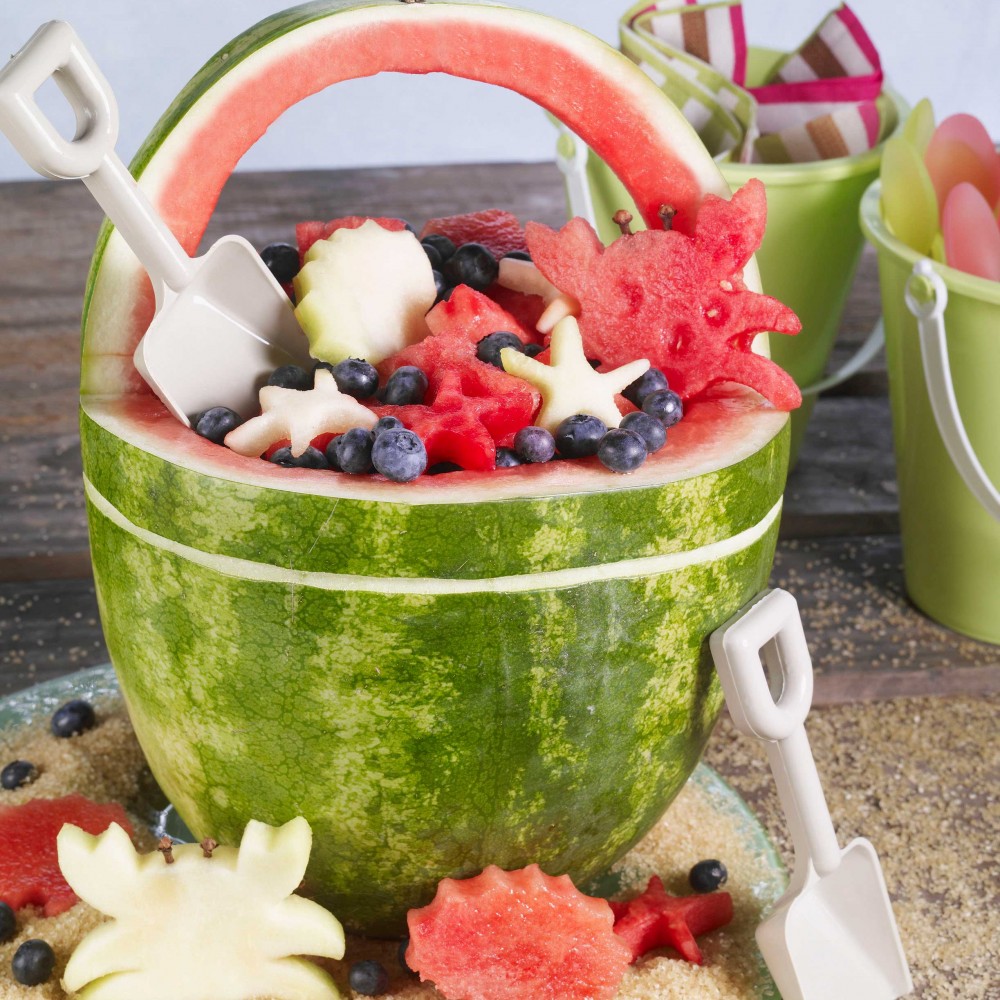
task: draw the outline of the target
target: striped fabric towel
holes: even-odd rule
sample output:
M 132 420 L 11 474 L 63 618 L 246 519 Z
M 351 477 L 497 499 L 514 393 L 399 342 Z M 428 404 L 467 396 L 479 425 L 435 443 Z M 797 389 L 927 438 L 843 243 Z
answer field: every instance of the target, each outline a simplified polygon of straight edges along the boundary
M 881 95 L 883 78 L 879 55 L 855 15 L 845 4 L 832 11 L 799 49 L 780 60 L 762 86 L 746 87 L 747 49 L 741 0 L 721 0 L 711 3 L 645 0 L 628 10 L 619 23 L 621 50 L 643 68 L 688 117 L 712 153 L 746 162 L 805 162 L 857 154 L 875 146 L 896 125 L 894 104 Z

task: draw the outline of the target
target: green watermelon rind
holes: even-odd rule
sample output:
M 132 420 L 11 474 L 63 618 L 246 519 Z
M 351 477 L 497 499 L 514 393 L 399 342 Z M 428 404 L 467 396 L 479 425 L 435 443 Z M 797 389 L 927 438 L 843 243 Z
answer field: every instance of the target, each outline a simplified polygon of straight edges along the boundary
M 737 534 L 759 522 L 781 497 L 788 450 L 788 433 L 778 433 L 759 449 L 733 465 L 684 480 L 602 491 L 555 494 L 509 500 L 493 499 L 489 473 L 477 475 L 460 500 L 449 501 L 449 485 L 438 486 L 441 503 L 424 504 L 291 492 L 219 478 L 188 468 L 119 437 L 83 411 L 80 425 L 87 479 L 132 522 L 145 529 L 199 549 L 309 571 L 401 577 L 481 578 L 591 566 L 607 548 L 608 535 L 617 536 L 612 558 L 622 560 L 694 549 Z M 604 485 L 610 474 L 593 459 L 590 485 Z M 343 476 L 328 474 L 334 489 Z
M 713 728 L 723 698 L 704 638 L 765 586 L 778 530 L 778 505 L 746 534 L 694 552 L 549 574 L 527 574 L 497 590 L 489 581 L 385 581 L 288 570 L 200 552 L 138 529 L 90 486 L 87 495 L 99 603 L 107 641 L 140 743 L 162 787 L 194 834 L 234 841 L 249 816 L 273 823 L 304 813 L 317 835 L 308 879 L 318 898 L 350 926 L 378 935 L 400 934 L 406 909 L 428 902 L 440 877 L 473 872 L 490 863 L 513 869 L 534 861 L 582 882 L 608 867 L 646 832 L 684 784 Z M 310 726 L 280 726 L 302 716 Z M 273 739 L 286 742 L 276 756 Z

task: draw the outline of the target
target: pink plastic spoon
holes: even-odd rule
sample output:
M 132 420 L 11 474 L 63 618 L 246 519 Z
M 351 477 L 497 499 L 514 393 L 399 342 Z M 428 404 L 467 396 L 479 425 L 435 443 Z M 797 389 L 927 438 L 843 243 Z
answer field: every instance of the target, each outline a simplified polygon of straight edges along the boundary
M 954 127 L 945 131 L 943 122 L 931 138 L 924 156 L 925 163 L 935 188 L 939 204 L 943 205 L 952 189 L 959 183 L 968 182 L 978 188 L 990 205 L 995 205 L 1000 197 L 1000 159 L 992 146 L 985 151 L 956 136 Z
M 970 183 L 963 182 L 956 185 L 949 194 L 942 213 L 942 229 L 947 265 L 974 275 L 1000 282 L 1000 230 L 990 205 L 979 190 Z

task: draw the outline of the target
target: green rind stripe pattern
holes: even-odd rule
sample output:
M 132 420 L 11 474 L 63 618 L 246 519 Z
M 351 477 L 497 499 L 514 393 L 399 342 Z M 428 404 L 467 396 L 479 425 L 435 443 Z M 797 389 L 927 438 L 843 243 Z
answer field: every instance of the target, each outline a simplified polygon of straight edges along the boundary
M 89 504 L 90 528 L 98 595 L 106 637 L 137 733 L 157 779 L 195 834 L 235 843 L 249 817 L 276 823 L 303 813 L 316 831 L 309 880 L 319 899 L 350 926 L 370 934 L 399 935 L 406 909 L 428 902 L 440 877 L 474 872 L 490 862 L 512 869 L 537 860 L 546 870 L 586 880 L 608 867 L 650 828 L 679 790 L 696 762 L 722 705 L 706 637 L 766 584 L 779 522 L 737 552 L 664 573 L 502 593 L 384 594 L 243 578 L 156 544 Z
M 782 495 L 787 460 L 787 429 L 745 460 L 715 472 L 655 487 L 606 489 L 584 494 L 490 501 L 486 484 L 482 503 L 401 504 L 285 492 L 208 476 L 151 454 L 111 433 L 83 412 L 81 419 L 82 456 L 89 480 L 129 521 L 158 535 L 201 550 L 304 571 L 386 576 L 473 579 L 552 571 L 694 549 L 730 537 L 760 522 Z M 605 485 L 613 475 L 600 468 L 595 473 Z

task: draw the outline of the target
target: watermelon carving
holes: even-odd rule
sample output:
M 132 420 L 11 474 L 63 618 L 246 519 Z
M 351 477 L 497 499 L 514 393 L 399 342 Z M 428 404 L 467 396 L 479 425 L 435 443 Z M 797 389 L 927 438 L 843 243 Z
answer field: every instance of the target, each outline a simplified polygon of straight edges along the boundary
M 308 221 L 301 222 L 296 225 L 296 239 L 299 252 L 300 264 L 304 263 L 306 253 L 316 241 L 326 239 L 339 229 L 359 229 L 366 221 L 373 221 L 383 228 L 392 231 L 403 231 L 406 227 L 405 221 L 397 218 L 357 216 L 349 216 L 332 220 L 328 222 Z
M 99 804 L 77 794 L 57 799 L 34 799 L 15 806 L 0 806 L 0 899 L 16 910 L 28 905 L 39 907 L 45 916 L 55 916 L 69 909 L 77 902 L 77 898 L 60 871 L 57 853 L 57 837 L 63 825 L 69 823 L 95 835 L 102 833 L 114 822 L 132 836 L 132 827 L 122 807 L 115 803 Z
M 763 237 L 766 214 L 764 187 L 759 180 L 751 180 L 729 200 L 708 196 L 699 213 L 693 234 L 652 229 L 620 238 L 606 248 L 587 222 L 575 218 L 557 233 L 538 223 L 527 224 L 527 241 L 535 264 L 555 286 L 581 302 L 580 326 L 588 353 L 612 368 L 643 356 L 666 373 L 671 387 L 687 401 L 718 382 L 732 381 L 754 388 L 781 410 L 795 409 L 802 399 L 794 380 L 773 362 L 753 352 L 752 343 L 760 332 L 797 333 L 802 326 L 793 312 L 777 300 L 747 289 L 742 272 Z
M 449 1000 L 612 1000 L 630 961 L 630 949 L 613 931 L 614 918 L 608 902 L 583 895 L 567 876 L 552 877 L 533 864 L 519 871 L 505 872 L 493 865 L 472 879 L 443 879 L 431 904 L 407 914 L 410 943 L 406 953 L 407 964 L 425 980 L 429 980 Z
M 457 247 L 465 243 L 474 242 L 486 246 L 497 260 L 512 251 L 523 251 L 527 249 L 523 227 L 515 216 L 501 209 L 488 209 L 460 215 L 431 219 L 425 224 L 420 233 L 421 239 L 431 234 L 438 234 L 448 237 Z
M 251 816 L 275 825 L 303 813 L 316 833 L 307 879 L 312 892 L 351 927 L 372 934 L 401 934 L 407 909 L 428 903 L 442 877 L 475 873 L 491 862 L 511 870 L 536 862 L 581 881 L 605 869 L 658 819 L 697 761 L 723 700 L 703 645 L 706 636 L 751 598 L 767 581 L 777 532 L 787 456 L 787 416 L 740 390 L 695 400 L 663 449 L 623 482 L 587 461 L 423 478 L 408 485 L 273 466 L 201 440 L 169 416 L 132 368 L 131 355 L 149 317 L 144 274 L 117 234 L 105 228 L 96 251 L 85 308 L 81 427 L 93 560 L 106 637 L 138 734 L 156 777 L 196 836 L 234 843 Z M 140 184 L 190 251 L 198 244 L 222 186 L 245 149 L 285 108 L 329 83 L 382 70 L 449 73 L 509 86 L 553 111 L 616 168 L 652 223 L 665 200 L 679 207 L 678 228 L 692 224 L 706 192 L 728 193 L 717 167 L 681 116 L 636 66 L 584 32 L 526 11 L 467 3 L 319 1 L 270 18 L 231 43 L 198 74 L 159 123 L 132 166 Z

